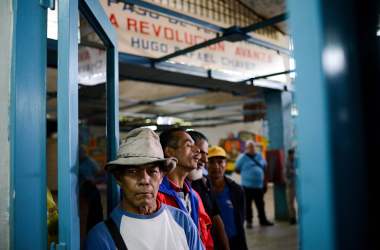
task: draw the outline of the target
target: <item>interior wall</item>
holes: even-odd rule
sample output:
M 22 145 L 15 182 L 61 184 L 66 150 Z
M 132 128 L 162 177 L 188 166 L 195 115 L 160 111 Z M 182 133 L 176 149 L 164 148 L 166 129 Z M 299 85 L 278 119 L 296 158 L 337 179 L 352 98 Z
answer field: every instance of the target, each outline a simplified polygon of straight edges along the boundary
M 236 136 L 239 131 L 247 131 L 261 135 L 266 136 L 267 138 L 267 133 L 266 122 L 264 121 L 254 121 L 256 122 L 238 123 L 237 123 L 215 127 L 203 128 L 196 128 L 195 130 L 202 132 L 209 140 L 209 144 L 212 145 L 218 145 L 221 138 L 226 138 L 231 132 Z
M 0 43 L 2 47 L 2 55 L 0 58 L 0 131 L 0 147 L 2 153 L 0 159 L 0 238 L 0 249 L 9 249 L 9 234 L 10 230 L 9 219 L 10 204 L 9 200 L 10 188 L 10 164 L 9 117 L 10 91 L 11 62 L 12 40 L 12 4 L 11 0 L 0 0 Z
M 244 123 L 237 123 L 215 127 L 203 127 L 195 128 L 194 130 L 198 131 L 204 134 L 208 139 L 210 145 L 218 145 L 221 138 L 225 139 L 232 132 L 236 137 L 238 132 L 243 131 L 247 131 L 258 134 L 263 136 L 268 137 L 267 121 L 263 120 L 261 121 L 250 122 Z M 122 139 L 126 136 L 126 132 L 120 131 L 120 138 Z

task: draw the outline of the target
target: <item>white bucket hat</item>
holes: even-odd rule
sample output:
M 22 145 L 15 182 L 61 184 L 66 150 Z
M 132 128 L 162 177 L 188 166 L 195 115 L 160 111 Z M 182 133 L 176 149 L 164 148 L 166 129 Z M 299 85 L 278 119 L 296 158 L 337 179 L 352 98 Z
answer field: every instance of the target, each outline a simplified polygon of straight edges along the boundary
M 132 130 L 128 132 L 123 142 L 120 146 L 118 152 L 116 160 L 107 163 L 105 170 L 110 171 L 123 166 L 136 166 L 143 165 L 151 163 L 160 163 L 162 170 L 167 173 L 171 171 L 175 168 L 178 159 L 172 158 L 164 158 L 162 147 L 160 143 L 159 136 L 155 132 L 148 128 L 138 128 Z

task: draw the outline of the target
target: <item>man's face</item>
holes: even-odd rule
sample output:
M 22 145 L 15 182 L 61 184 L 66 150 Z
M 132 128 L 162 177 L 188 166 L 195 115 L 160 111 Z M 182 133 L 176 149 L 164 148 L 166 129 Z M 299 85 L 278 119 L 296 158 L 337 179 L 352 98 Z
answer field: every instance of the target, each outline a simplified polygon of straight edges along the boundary
M 121 176 L 117 180 L 123 191 L 123 204 L 128 211 L 136 213 L 148 214 L 152 212 L 151 209 L 156 207 L 156 199 L 157 193 L 163 177 L 163 173 L 161 172 L 158 164 L 148 164 L 141 166 L 133 166 L 125 168 L 122 172 Z
M 200 139 L 196 141 L 195 145 L 199 148 L 200 152 L 200 160 L 198 162 L 197 168 L 200 169 L 203 167 L 206 167 L 208 162 L 208 142 L 202 139 Z
M 213 157 L 208 159 L 208 173 L 209 177 L 213 180 L 218 180 L 224 177 L 224 175 L 226 167 L 226 159 L 222 157 Z
M 189 134 L 183 131 L 177 131 L 176 134 L 177 142 L 177 146 L 175 147 L 167 147 L 165 151 L 165 152 L 168 156 L 177 158 L 178 162 L 177 165 L 182 167 L 190 171 L 197 168 L 197 165 L 200 158 L 200 152 L 197 146 L 195 145 L 193 140 Z
M 246 148 L 246 152 L 249 154 L 254 155 L 256 153 L 256 149 L 254 144 L 253 143 L 249 143 Z

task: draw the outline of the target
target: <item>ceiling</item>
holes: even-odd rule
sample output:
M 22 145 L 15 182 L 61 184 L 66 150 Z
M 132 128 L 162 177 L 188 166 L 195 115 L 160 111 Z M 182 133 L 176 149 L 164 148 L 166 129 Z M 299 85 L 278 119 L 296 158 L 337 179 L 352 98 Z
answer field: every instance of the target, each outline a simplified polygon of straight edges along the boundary
M 184 126 L 199 127 L 208 127 L 239 122 L 243 122 L 253 115 L 255 115 L 255 119 L 263 118 L 265 114 L 265 107 L 264 100 L 261 93 L 254 91 L 244 96 L 218 91 L 211 91 L 194 88 L 167 85 L 129 80 L 124 80 L 119 82 L 119 102 L 120 126 L 121 130 L 128 130 L 134 127 L 153 125 L 160 125 L 164 126 L 168 123 L 179 124 Z M 83 122 L 94 125 L 104 125 L 106 116 L 106 96 L 105 83 L 93 86 L 79 86 L 79 119 Z M 51 120 L 55 120 L 57 116 L 56 86 L 57 76 L 57 70 L 53 68 L 48 68 L 48 99 L 47 106 L 48 116 Z M 256 105 L 253 109 L 248 106 Z
M 246 5 L 261 17 L 265 18 L 266 19 L 273 17 L 286 12 L 286 4 L 285 0 L 241 0 L 239 1 Z M 286 22 L 282 22 L 276 25 L 282 32 L 287 33 L 288 27 L 287 29 L 287 24 Z

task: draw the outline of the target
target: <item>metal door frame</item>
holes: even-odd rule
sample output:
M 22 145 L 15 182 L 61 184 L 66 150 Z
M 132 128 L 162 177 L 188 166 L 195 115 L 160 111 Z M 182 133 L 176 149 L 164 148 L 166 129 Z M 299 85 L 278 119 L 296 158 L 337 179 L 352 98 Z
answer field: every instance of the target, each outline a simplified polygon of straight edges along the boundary
M 356 0 L 342 1 L 330 1 L 326 0 L 304 1 L 290 0 L 288 6 L 290 13 L 290 27 L 294 38 L 295 56 L 297 67 L 296 87 L 297 86 L 296 98 L 300 112 L 297 122 L 299 142 L 299 180 L 297 188 L 301 214 L 300 227 L 300 240 L 302 249 L 372 249 L 371 242 L 375 239 L 369 230 L 369 223 L 376 220 L 369 216 L 370 200 L 375 197 L 368 185 L 372 176 L 369 162 L 378 162 L 379 136 L 378 124 L 372 120 L 378 112 L 379 80 L 378 70 L 379 62 L 379 37 L 375 35 L 379 28 L 378 19 L 380 4 L 378 0 L 371 0 L 361 4 Z
M 118 57 L 116 41 L 116 34 L 113 28 L 98 1 L 94 0 L 60 0 L 58 12 L 58 129 L 58 178 L 59 228 L 59 242 L 57 249 L 80 249 L 79 230 L 78 189 L 78 182 L 77 178 L 78 168 L 78 86 L 77 80 L 78 70 L 78 32 L 79 10 L 83 14 L 107 47 L 107 158 L 110 160 L 115 159 L 119 140 L 118 111 Z M 118 194 L 115 182 L 110 178 L 109 184 L 108 205 L 109 211 L 118 200 Z
M 47 6 L 41 0 L 17 0 L 12 3 L 14 16 L 13 21 L 12 63 L 11 76 L 10 109 L 10 137 L 11 153 L 10 164 L 11 168 L 10 179 L 10 243 L 11 249 L 27 249 L 32 246 L 36 249 L 46 249 L 47 240 L 46 205 L 46 66 Z M 18 239 L 19 235 L 23 238 Z

